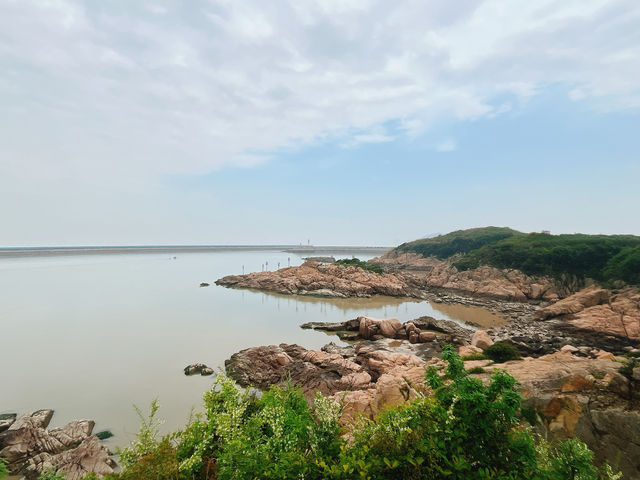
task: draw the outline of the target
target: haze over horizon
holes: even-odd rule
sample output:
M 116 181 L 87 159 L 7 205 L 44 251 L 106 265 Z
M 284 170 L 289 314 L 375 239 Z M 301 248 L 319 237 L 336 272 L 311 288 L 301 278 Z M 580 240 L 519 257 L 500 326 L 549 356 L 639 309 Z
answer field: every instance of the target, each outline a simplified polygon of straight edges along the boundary
M 433 2 L 356 0 L 265 3 L 198 0 L 186 3 L 152 1 L 100 3 L 72 0 L 22 2 L 13 0 L 0 3 L 0 246 L 305 244 L 391 246 L 439 232 L 489 225 L 505 226 L 524 231 L 640 234 L 640 157 L 640 3 L 634 0 L 498 1 Z

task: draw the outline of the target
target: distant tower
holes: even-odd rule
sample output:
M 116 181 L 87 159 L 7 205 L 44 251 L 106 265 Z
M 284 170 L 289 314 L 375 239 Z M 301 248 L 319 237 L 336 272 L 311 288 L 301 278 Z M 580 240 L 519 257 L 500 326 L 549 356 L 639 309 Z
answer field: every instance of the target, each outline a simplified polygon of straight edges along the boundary
M 290 257 L 288 257 L 288 267 L 290 267 Z
M 308 239 L 308 246 L 310 246 L 310 239 Z

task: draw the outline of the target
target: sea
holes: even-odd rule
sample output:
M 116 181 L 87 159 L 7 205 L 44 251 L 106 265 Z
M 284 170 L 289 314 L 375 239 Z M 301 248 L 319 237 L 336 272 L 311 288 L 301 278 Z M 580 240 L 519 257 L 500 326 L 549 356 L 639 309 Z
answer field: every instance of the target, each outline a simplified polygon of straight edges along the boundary
M 193 413 L 201 409 L 202 394 L 212 387 L 213 377 L 185 376 L 182 369 L 190 363 L 204 363 L 219 371 L 233 353 L 251 346 L 292 343 L 316 349 L 331 341 L 344 345 L 336 336 L 299 328 L 302 323 L 314 321 L 340 322 L 363 314 L 381 318 L 395 317 L 403 321 L 426 315 L 463 322 L 492 315 L 482 309 L 436 304 L 427 301 L 379 296 L 373 298 L 335 299 L 275 294 L 215 286 L 215 280 L 224 276 L 298 265 L 313 252 L 326 256 L 368 259 L 380 252 L 352 247 L 315 249 L 267 246 L 195 248 L 165 247 L 131 248 L 85 248 L 0 250 L 0 413 L 26 413 L 41 409 L 54 409 L 53 428 L 75 419 L 92 419 L 97 423 L 94 432 L 109 430 L 115 435 L 108 441 L 111 446 L 127 446 L 141 425 L 134 404 L 144 412 L 155 398 L 159 401 L 163 433 L 183 427 Z

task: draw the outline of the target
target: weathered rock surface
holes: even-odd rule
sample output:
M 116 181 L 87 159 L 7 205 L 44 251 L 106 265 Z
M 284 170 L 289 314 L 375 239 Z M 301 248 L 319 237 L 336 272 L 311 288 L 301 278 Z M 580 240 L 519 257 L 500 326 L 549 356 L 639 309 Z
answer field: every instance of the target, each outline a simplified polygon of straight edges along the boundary
M 189 376 L 199 374 L 205 376 L 211 375 L 214 373 L 213 369 L 202 363 L 194 363 L 196 364 L 191 364 L 185 367 L 184 370 L 185 375 Z
M 396 271 L 409 285 L 420 289 L 443 288 L 467 293 L 521 301 L 534 300 L 556 301 L 559 297 L 552 281 L 544 278 L 531 277 L 517 270 L 501 270 L 493 267 L 483 266 L 473 270 L 459 271 L 447 261 L 437 259 L 433 257 L 426 258 L 414 253 L 399 253 L 392 251 L 384 255 L 369 261 Z
M 579 356 L 579 350 L 573 354 L 566 351 L 518 361 L 495 364 L 488 360 L 465 362 L 465 368 L 482 367 L 486 372 L 477 375 L 487 380 L 494 369 L 506 370 L 520 382 L 520 389 L 527 405 L 542 414 L 543 423 L 538 428 L 555 438 L 576 436 L 586 442 L 596 453 L 598 460 L 618 461 L 627 478 L 636 478 L 640 467 L 640 416 L 637 403 L 640 387 L 618 372 L 620 363 L 601 354 L 598 359 Z M 415 355 L 388 348 L 377 342 L 364 342 L 354 347 L 329 346 L 326 350 L 334 353 L 308 351 L 296 345 L 257 347 L 237 353 L 226 363 L 228 374 L 242 385 L 253 385 L 263 389 L 289 378 L 311 398 L 316 390 L 330 396 L 343 404 L 342 424 L 352 422 L 359 413 L 372 417 L 387 406 L 397 404 L 428 392 L 424 384 L 424 373 L 426 365 L 442 363 L 437 357 L 425 360 Z
M 14 414 L 1 414 L 0 417 L 0 433 L 8 429 L 15 421 L 18 415 Z
M 520 389 L 527 405 L 542 413 L 547 432 L 557 439 L 576 436 L 585 442 L 595 453 L 598 461 L 607 460 L 613 464 L 620 457 L 619 468 L 626 474 L 625 478 L 638 478 L 640 471 L 640 415 L 638 409 L 638 386 L 619 373 L 620 363 L 610 359 L 581 357 L 568 352 L 559 352 L 537 358 L 483 367 L 489 371 L 498 368 L 504 369 L 521 383 Z
M 352 418 L 358 412 L 373 415 L 386 405 L 394 404 L 415 397 L 416 388 L 423 389 L 424 366 L 426 362 L 415 355 L 381 349 L 381 345 L 374 342 L 350 348 L 348 355 L 355 352 L 355 357 L 344 358 L 341 354 L 307 350 L 297 345 L 288 345 L 255 347 L 238 352 L 225 362 L 227 374 L 242 386 L 254 386 L 261 389 L 265 389 L 274 384 L 281 384 L 289 379 L 294 384 L 300 386 L 307 397 L 312 398 L 316 391 L 343 401 L 343 423 Z
M 216 284 L 228 287 L 247 288 L 290 294 L 313 295 L 335 297 L 369 297 L 376 294 L 392 296 L 418 296 L 419 292 L 413 289 L 397 276 L 391 273 L 379 274 L 366 271 L 358 267 L 333 264 L 322 264 L 312 261 L 308 261 L 298 267 L 289 267 L 274 271 L 257 272 L 244 275 L 227 276 L 217 280 Z
M 593 286 L 582 290 L 569 297 L 539 310 L 535 316 L 540 320 L 559 317 L 576 328 L 601 332 L 631 339 L 640 340 L 640 294 L 637 290 L 630 288 L 624 290 L 617 294 L 598 287 Z
M 234 354 L 225 363 L 227 374 L 242 386 L 254 386 L 261 389 L 265 389 L 272 385 L 281 383 L 290 379 L 293 384 L 300 385 L 304 392 L 311 395 L 318 391 L 326 395 L 330 395 L 336 392 L 362 388 L 370 383 L 371 377 L 362 366 L 336 353 L 329 353 L 322 351 L 311 351 L 297 345 L 282 344 L 249 348 Z
M 109 451 L 92 432 L 95 422 L 88 420 L 73 421 L 61 428 L 46 430 L 53 415 L 53 410 L 41 410 L 29 415 L 20 416 L 5 432 L 0 434 L 0 457 L 5 458 L 11 474 L 22 474 L 29 478 L 36 478 L 46 466 L 65 473 L 68 480 L 79 479 L 92 472 L 102 475 L 112 473 L 115 463 L 111 460 Z
M 301 328 L 341 333 L 342 332 L 355 332 L 348 340 L 376 340 L 382 337 L 393 339 L 407 340 L 411 343 L 426 343 L 440 340 L 443 343 L 465 344 L 469 342 L 473 331 L 465 328 L 452 321 L 446 320 L 439 320 L 426 316 L 402 324 L 399 320 L 394 318 L 386 319 L 378 319 L 366 316 L 342 322 L 313 322 L 302 324 Z M 344 334 L 339 337 L 345 339 Z
M 493 341 L 487 332 L 483 330 L 478 330 L 474 332 L 471 341 L 471 345 L 477 347 L 482 350 L 486 349 L 494 343 Z

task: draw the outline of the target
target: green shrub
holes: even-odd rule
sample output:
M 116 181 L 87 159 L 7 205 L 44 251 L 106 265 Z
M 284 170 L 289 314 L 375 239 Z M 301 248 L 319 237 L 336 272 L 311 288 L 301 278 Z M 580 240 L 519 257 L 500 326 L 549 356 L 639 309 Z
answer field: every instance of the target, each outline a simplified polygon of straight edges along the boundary
M 624 364 L 617 370 L 628 379 L 632 379 L 634 369 L 640 366 L 640 358 L 632 357 L 622 363 Z
M 486 373 L 486 370 L 483 368 L 479 366 L 477 366 L 467 370 L 468 373 L 471 374 L 479 374 Z
M 48 467 L 43 469 L 42 473 L 38 476 L 38 480 L 65 480 L 65 478 L 62 474 L 58 474 L 56 470 L 50 467 Z
M 361 479 L 554 480 L 569 478 L 576 480 L 615 479 L 612 469 L 598 471 L 592 464 L 592 453 L 577 439 L 554 446 L 540 439 L 537 444 L 521 423 L 521 416 L 526 416 L 514 378 L 503 372 L 495 372 L 487 385 L 464 370 L 464 362 L 450 345 L 443 348 L 443 359 L 449 363 L 441 373 L 430 367 L 424 376 L 433 393 L 386 410 L 373 419 L 360 417 L 350 431 L 350 441 L 346 440 L 338 423 L 341 412 L 339 404 L 318 394 L 310 405 L 299 389 L 289 385 L 271 388 L 259 398 L 248 390 L 240 391 L 229 378 L 219 374 L 210 391 L 204 395 L 205 413 L 194 417 L 182 432 L 157 441 L 156 403 L 152 403 L 151 413 L 146 417 L 141 415 L 142 425 L 137 441 L 126 452 L 122 473 L 112 476 L 111 480 L 208 479 L 277 479 L 334 480 Z M 175 447 L 171 439 L 178 439 Z
M 359 260 L 358 258 L 354 258 L 350 259 L 346 259 L 336 260 L 335 264 L 346 266 L 353 266 L 361 268 L 366 271 L 374 273 L 381 274 L 384 272 L 380 265 L 370 263 L 366 261 Z
M 462 357 L 462 360 L 465 361 L 482 360 L 486 360 L 488 357 L 482 353 L 474 353 L 472 354 L 466 355 Z
M 488 244 L 492 244 L 513 236 L 521 236 L 525 234 L 506 227 L 483 227 L 457 231 L 431 238 L 422 239 L 402 244 L 395 249 L 397 252 L 402 253 L 408 252 L 417 253 L 425 257 L 434 256 L 441 259 L 445 259 L 457 254 L 463 254 L 477 249 Z
M 484 355 L 490 359 L 497 363 L 503 363 L 507 361 L 520 359 L 521 357 L 517 348 L 511 344 L 502 342 L 496 342 L 484 350 Z
M 190 424 L 182 434 L 178 450 L 181 472 L 188 475 L 197 475 L 206 467 L 208 458 L 215 457 L 217 465 L 217 479 L 243 479 L 320 478 L 322 468 L 320 460 L 324 458 L 332 459 L 337 456 L 343 443 L 337 422 L 340 414 L 340 409 L 337 403 L 320 395 L 315 398 L 314 406 L 310 407 L 300 389 L 291 386 L 271 388 L 259 399 L 247 392 L 239 392 L 230 378 L 219 375 L 212 390 L 205 394 L 206 418 L 201 417 Z
M 8 469 L 6 465 L 6 461 L 5 459 L 0 457 L 0 480 L 8 476 Z

